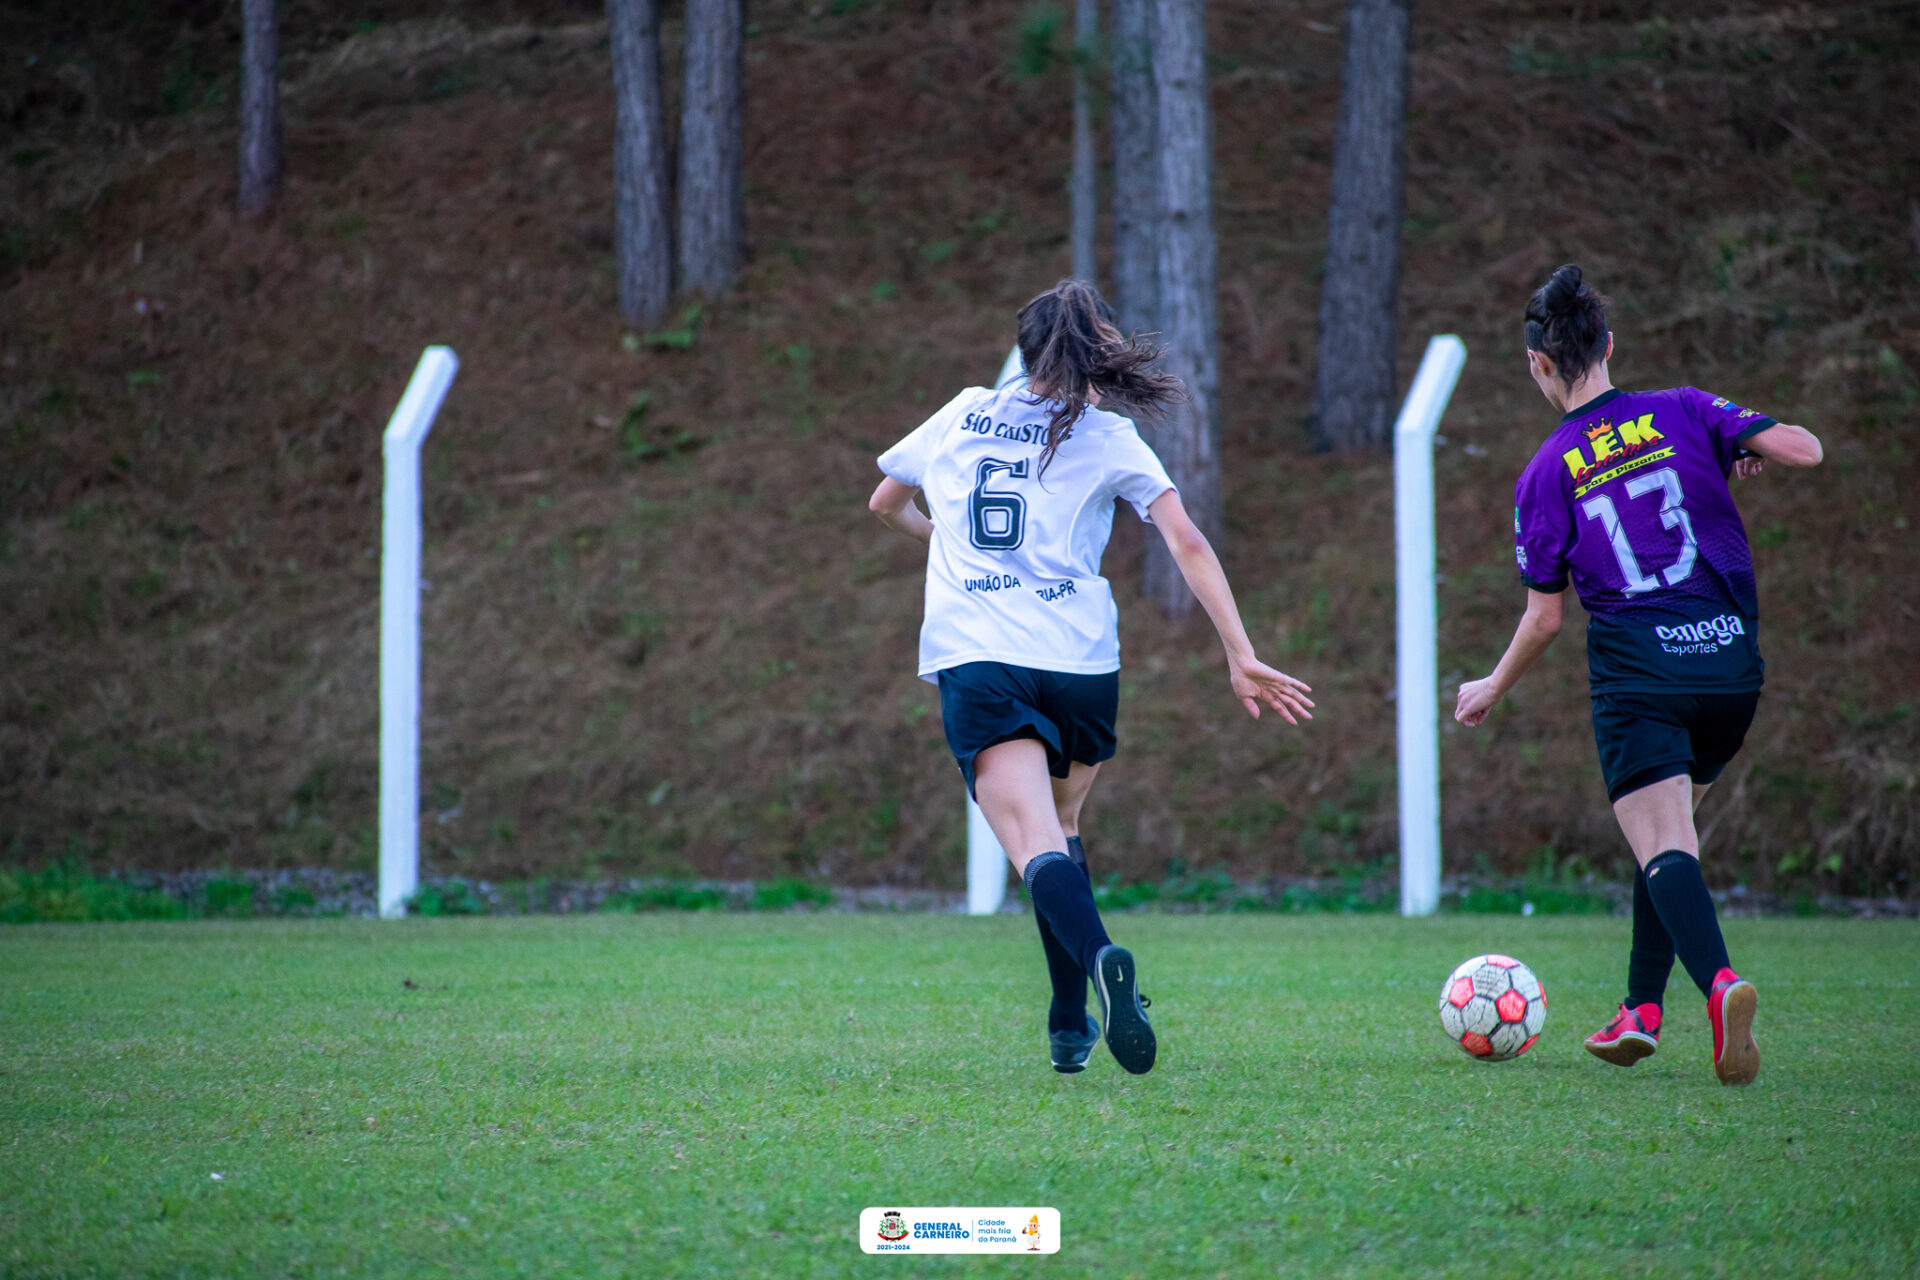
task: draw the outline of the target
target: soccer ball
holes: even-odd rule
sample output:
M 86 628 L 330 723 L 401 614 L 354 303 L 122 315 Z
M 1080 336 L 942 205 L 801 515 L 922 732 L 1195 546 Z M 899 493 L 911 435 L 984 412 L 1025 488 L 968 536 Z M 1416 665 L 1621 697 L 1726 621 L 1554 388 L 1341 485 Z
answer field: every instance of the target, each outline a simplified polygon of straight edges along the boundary
M 1457 967 L 1444 983 L 1437 1007 L 1444 1032 L 1471 1056 L 1489 1063 L 1517 1058 L 1532 1047 L 1544 1026 L 1547 1001 L 1541 982 L 1526 965 L 1508 955 L 1492 954 L 1473 957 Z

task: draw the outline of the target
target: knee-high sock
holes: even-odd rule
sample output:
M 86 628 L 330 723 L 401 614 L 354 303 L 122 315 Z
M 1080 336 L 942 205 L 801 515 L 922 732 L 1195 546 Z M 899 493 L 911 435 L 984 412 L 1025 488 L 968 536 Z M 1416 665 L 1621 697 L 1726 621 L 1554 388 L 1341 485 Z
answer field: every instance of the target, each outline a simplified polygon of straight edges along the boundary
M 1661 1007 L 1676 953 L 1674 943 L 1654 906 L 1645 871 L 1637 868 L 1633 898 L 1633 928 L 1627 980 L 1627 1008 L 1636 1008 L 1647 1002 Z
M 1668 850 L 1648 862 L 1645 872 L 1649 895 L 1681 961 L 1704 996 L 1710 994 L 1713 979 L 1718 970 L 1730 964 L 1711 897 L 1705 885 L 1697 857 L 1680 850 Z
M 1083 1031 L 1086 1026 L 1087 975 L 1076 958 L 1058 941 L 1044 913 L 1036 910 L 1035 916 L 1051 981 L 1052 993 L 1048 1024 L 1049 1031 Z M 1091 881 L 1080 837 L 1068 838 L 1067 855 Z
M 1094 958 L 1100 948 L 1110 943 L 1095 905 L 1089 880 L 1064 852 L 1052 851 L 1038 855 L 1028 863 L 1024 873 L 1027 889 L 1038 914 L 1044 916 L 1056 939 L 1067 953 L 1075 958 L 1084 972 L 1092 972 Z

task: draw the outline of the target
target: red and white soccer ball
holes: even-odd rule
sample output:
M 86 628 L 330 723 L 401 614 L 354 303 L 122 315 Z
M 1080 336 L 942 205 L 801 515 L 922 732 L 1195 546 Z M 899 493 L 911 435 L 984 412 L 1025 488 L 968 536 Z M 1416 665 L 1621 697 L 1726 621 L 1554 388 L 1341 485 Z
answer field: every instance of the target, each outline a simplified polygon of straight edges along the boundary
M 1546 997 L 1540 981 L 1526 965 L 1508 955 L 1492 954 L 1473 957 L 1457 967 L 1444 983 L 1438 1006 L 1442 1029 L 1468 1054 L 1487 1063 L 1517 1058 L 1533 1046 L 1543 1028 L 1546 1014 Z

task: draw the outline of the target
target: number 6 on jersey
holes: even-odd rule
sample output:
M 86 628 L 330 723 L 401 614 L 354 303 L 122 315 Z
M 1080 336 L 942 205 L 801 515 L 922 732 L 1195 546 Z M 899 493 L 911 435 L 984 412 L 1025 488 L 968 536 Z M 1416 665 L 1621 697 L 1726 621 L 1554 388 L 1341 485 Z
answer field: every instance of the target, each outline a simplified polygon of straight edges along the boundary
M 1015 463 L 987 457 L 977 464 L 974 485 L 968 500 L 970 542 L 980 550 L 1011 550 L 1020 547 L 1024 539 L 1026 500 L 1017 493 L 992 491 L 987 487 L 998 472 L 1005 472 L 1012 479 L 1024 479 L 1028 477 L 1030 458 Z

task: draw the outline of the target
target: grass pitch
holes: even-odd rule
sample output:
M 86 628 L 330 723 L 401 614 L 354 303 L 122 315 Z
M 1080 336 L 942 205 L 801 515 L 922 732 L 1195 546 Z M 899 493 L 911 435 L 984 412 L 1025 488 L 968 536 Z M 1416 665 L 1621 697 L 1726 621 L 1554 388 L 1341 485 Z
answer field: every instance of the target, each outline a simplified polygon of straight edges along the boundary
M 1051 1272 L 1109 1277 L 1365 1274 L 1913 1274 L 1920 1269 L 1920 930 L 1907 923 L 1731 921 L 1732 952 L 1761 991 L 1762 1078 L 1743 1092 L 1713 1082 L 1702 1006 L 1678 972 L 1660 1054 L 1628 1072 L 1589 1060 L 1578 1041 L 1610 1013 L 1623 978 L 1627 924 L 1622 920 L 1122 917 L 1110 923 L 1139 956 L 1163 1050 L 1151 1076 L 1126 1078 L 1101 1049 L 1085 1075 L 1058 1077 L 1044 1063 L 1045 979 L 1030 919 L 928 917 L 659 917 L 22 927 L 0 931 L 0 1274 L 864 1276 Z M 862 1206 L 1032 1203 L 1060 1207 L 1065 1247 L 1054 1259 L 863 1257 L 852 1238 Z M 1472 1062 L 1441 1037 L 1433 1003 L 1451 965 L 1480 950 L 1509 950 L 1537 969 L 1552 1001 L 1545 1037 L 1527 1058 L 1494 1067 Z

